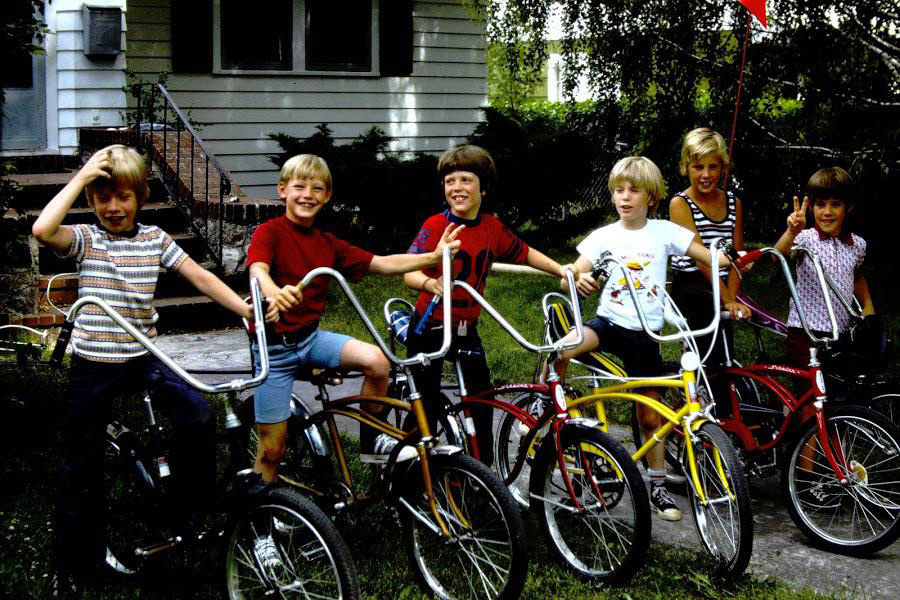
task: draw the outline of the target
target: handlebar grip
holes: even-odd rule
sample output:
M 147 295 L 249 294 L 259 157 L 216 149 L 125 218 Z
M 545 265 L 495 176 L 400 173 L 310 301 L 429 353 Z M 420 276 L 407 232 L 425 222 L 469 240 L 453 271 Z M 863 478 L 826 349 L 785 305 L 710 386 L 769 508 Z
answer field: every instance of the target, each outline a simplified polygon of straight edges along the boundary
M 70 321 L 66 320 L 63 324 L 52 354 L 49 362 L 52 366 L 57 367 L 61 365 L 65 355 L 65 351 L 69 343 L 74 325 L 74 321 Z
M 736 266 L 740 268 L 746 265 L 754 262 L 760 258 L 763 254 L 762 249 L 758 249 L 749 252 L 742 256 L 741 256 L 734 260 Z
M 416 325 L 414 330 L 415 334 L 420 336 L 423 334 L 431 315 L 436 307 L 440 303 L 441 297 L 438 295 L 434 295 L 425 310 L 421 318 Z

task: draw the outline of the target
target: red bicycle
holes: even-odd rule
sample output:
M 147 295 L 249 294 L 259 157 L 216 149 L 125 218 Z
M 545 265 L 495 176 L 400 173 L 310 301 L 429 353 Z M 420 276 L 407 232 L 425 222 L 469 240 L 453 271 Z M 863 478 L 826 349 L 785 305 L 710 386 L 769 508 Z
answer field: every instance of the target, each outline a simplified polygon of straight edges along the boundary
M 900 537 L 900 429 L 886 417 L 866 407 L 828 401 L 820 354 L 828 351 L 838 340 L 836 320 L 824 272 L 817 258 L 802 247 L 794 248 L 813 261 L 832 326 L 831 338 L 817 338 L 810 330 L 786 259 L 772 247 L 753 251 L 738 260 L 736 264 L 751 263 L 766 255 L 776 256 L 804 328 L 810 339 L 810 361 L 805 369 L 767 362 L 740 367 L 729 358 L 726 368 L 708 372 L 709 384 L 715 394 L 721 426 L 737 442 L 751 474 L 766 475 L 778 469 L 789 512 L 799 529 L 814 543 L 831 551 L 853 555 L 865 555 L 882 550 Z M 769 316 L 752 305 L 755 321 Z

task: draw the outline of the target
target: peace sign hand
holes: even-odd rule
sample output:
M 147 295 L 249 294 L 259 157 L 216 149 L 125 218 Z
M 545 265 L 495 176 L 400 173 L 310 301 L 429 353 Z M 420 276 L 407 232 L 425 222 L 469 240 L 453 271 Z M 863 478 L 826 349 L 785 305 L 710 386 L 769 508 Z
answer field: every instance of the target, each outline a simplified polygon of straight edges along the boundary
M 787 218 L 787 224 L 789 232 L 795 236 L 803 230 L 806 224 L 806 214 L 809 203 L 809 198 L 805 195 L 801 206 L 797 196 L 793 196 L 793 204 L 794 210 Z

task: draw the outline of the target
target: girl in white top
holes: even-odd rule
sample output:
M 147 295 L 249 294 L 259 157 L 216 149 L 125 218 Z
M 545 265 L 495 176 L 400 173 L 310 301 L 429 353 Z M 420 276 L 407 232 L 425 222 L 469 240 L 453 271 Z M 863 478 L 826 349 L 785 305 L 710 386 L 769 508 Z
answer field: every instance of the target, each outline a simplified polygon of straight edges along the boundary
M 599 290 L 598 282 L 591 276 L 593 262 L 607 250 L 632 273 L 638 296 L 651 328 L 657 331 L 663 327 L 663 292 L 669 256 L 685 255 L 709 267 L 711 259 L 710 251 L 695 239 L 695 233 L 671 222 L 647 218 L 655 214 L 661 198 L 665 195 L 665 185 L 658 167 L 646 157 L 627 157 L 616 163 L 609 176 L 608 186 L 620 220 L 594 231 L 578 246 L 579 256 L 574 265 L 582 272 L 575 286 L 580 295 L 587 296 Z M 604 288 L 596 317 L 584 324 L 584 341 L 577 348 L 563 352 L 555 368 L 563 378 L 569 359 L 599 348 L 619 355 L 629 376 L 655 376 L 661 374 L 662 364 L 659 345 L 644 334 L 621 269 L 614 269 Z M 661 518 L 668 520 L 680 520 L 681 512 L 665 490 L 664 444 L 657 444 L 647 456 L 651 481 L 651 503 Z M 661 417 L 652 410 L 638 403 L 637 416 L 645 439 L 661 425 Z M 658 392 L 653 389 L 643 389 L 642 393 L 658 399 Z M 722 256 L 720 266 L 728 266 L 728 261 Z M 575 339 L 575 331 L 569 333 L 566 339 Z

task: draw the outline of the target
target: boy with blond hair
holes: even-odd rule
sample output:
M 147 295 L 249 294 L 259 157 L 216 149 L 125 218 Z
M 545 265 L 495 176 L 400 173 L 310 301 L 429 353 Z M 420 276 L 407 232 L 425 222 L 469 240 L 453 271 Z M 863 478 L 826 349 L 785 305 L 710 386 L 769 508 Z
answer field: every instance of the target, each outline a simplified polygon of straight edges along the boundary
M 61 471 L 56 521 L 58 569 L 63 577 L 92 582 L 111 574 L 104 529 L 103 442 L 111 408 L 110 399 L 149 386 L 161 412 L 172 420 L 175 436 L 171 460 L 179 526 L 189 531 L 191 514 L 205 502 L 214 487 L 215 471 L 214 421 L 206 400 L 152 355 L 98 307 L 89 304 L 75 318 L 72 340 L 73 350 L 64 413 L 64 460 Z M 252 309 L 217 277 L 197 264 L 160 227 L 137 224 L 137 214 L 149 196 L 146 164 L 134 149 L 114 144 L 95 153 L 65 187 L 45 207 L 31 229 L 36 238 L 64 258 L 74 258 L 78 264 L 79 296 L 99 295 L 143 334 L 154 338 L 158 316 L 152 304 L 160 268 L 171 269 L 192 283 L 198 290 L 241 317 L 252 318 Z M 83 191 L 100 224 L 62 225 L 62 221 Z M 266 317 L 277 318 L 274 307 Z
M 657 166 L 646 157 L 627 157 L 617 162 L 610 173 L 607 185 L 620 220 L 591 232 L 577 247 L 579 256 L 574 265 L 582 273 L 575 286 L 582 296 L 587 296 L 601 289 L 591 274 L 593 263 L 608 252 L 629 270 L 634 280 L 637 296 L 651 329 L 658 332 L 664 325 L 663 300 L 669 256 L 685 255 L 709 267 L 711 254 L 690 230 L 669 221 L 647 218 L 654 215 L 666 191 L 664 181 Z M 653 377 L 661 375 L 663 370 L 659 345 L 644 333 L 623 272 L 616 267 L 604 286 L 596 317 L 583 324 L 583 343 L 574 349 L 563 351 L 555 369 L 563 378 L 569 361 L 580 354 L 600 349 L 614 353 L 621 358 L 629 377 Z M 651 485 L 651 505 L 662 519 L 675 521 L 681 519 L 681 512 L 665 488 L 664 444 L 657 444 L 647 455 Z M 637 404 L 637 417 L 645 440 L 661 425 L 661 417 L 650 408 Z M 657 390 L 643 389 L 643 394 L 659 399 Z M 577 332 L 572 331 L 563 339 L 573 341 Z M 725 257 L 720 257 L 721 267 L 729 264 Z
M 434 251 L 418 256 L 403 254 L 377 256 L 314 227 L 315 217 L 332 197 L 332 177 L 326 161 L 316 155 L 303 154 L 291 158 L 282 167 L 278 184 L 278 194 L 285 201 L 286 215 L 269 220 L 259 227 L 253 237 L 247 257 L 250 274 L 258 279 L 263 293 L 274 301 L 282 316 L 268 336 L 270 376 L 255 392 L 255 407 L 259 438 L 255 470 L 267 482 L 275 481 L 279 462 L 284 454 L 292 386 L 297 370 L 304 366 L 359 370 L 365 375 L 359 394 L 384 396 L 388 387 L 389 363 L 379 348 L 348 336 L 319 329 L 319 319 L 325 309 L 329 278 L 317 277 L 301 290 L 298 284 L 307 273 L 318 267 L 333 267 L 351 281 L 358 282 L 366 273 L 399 274 L 439 263 L 445 245 L 455 252 L 461 243 L 455 239 L 463 227 L 446 226 Z M 385 446 L 376 454 L 374 429 L 361 427 L 362 461 L 379 463 L 391 450 Z M 415 457 L 415 448 L 407 447 L 400 452 L 399 461 Z M 253 346 L 254 356 L 258 366 L 260 349 Z

